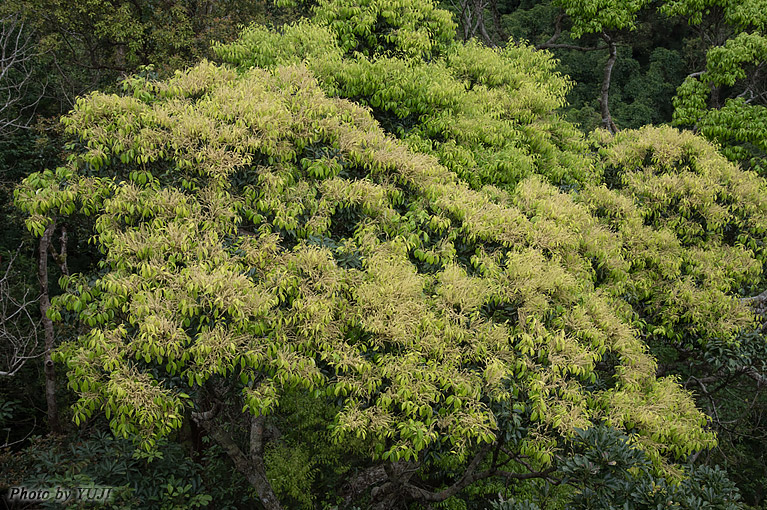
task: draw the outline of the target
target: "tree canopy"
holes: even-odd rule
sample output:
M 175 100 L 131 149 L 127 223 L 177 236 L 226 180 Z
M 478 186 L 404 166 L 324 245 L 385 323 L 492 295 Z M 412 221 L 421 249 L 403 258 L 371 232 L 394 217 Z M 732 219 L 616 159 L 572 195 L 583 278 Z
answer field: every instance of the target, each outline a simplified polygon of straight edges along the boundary
M 255 25 L 244 29 L 238 41 L 214 47 L 224 64 L 204 61 L 167 79 L 127 77 L 119 95 L 93 91 L 62 120 L 73 140 L 66 165 L 32 174 L 16 189 L 15 199 L 33 236 L 44 237 L 54 223 L 77 223 L 99 251 L 95 261 L 80 272 L 63 277 L 48 317 L 75 325 L 81 333 L 56 350 L 78 399 L 73 411 L 76 424 L 104 412 L 113 431 L 150 449 L 191 420 L 203 426 L 255 489 L 265 508 L 280 508 L 285 499 L 269 476 L 267 419 L 300 397 L 322 404 L 332 417 L 327 429 L 331 441 L 351 444 L 372 470 L 384 465 L 384 477 L 364 487 L 383 501 L 441 502 L 480 482 L 551 477 L 559 467 L 572 474 L 588 464 L 569 463 L 588 431 L 602 425 L 618 431 L 630 451 L 622 476 L 638 478 L 639 471 L 678 481 L 686 458 L 717 444 L 702 412 L 674 375 L 660 375 L 647 341 L 694 349 L 738 344 L 738 335 L 757 326 L 753 310 L 741 298 L 758 290 L 764 265 L 767 222 L 767 188 L 761 178 L 732 164 L 703 138 L 665 126 L 584 136 L 558 113 L 571 83 L 555 71 L 552 55 L 522 44 L 496 48 L 454 41 L 451 17 L 428 0 L 401 0 L 350 4 L 336 0 L 319 2 L 314 17 L 275 30 Z

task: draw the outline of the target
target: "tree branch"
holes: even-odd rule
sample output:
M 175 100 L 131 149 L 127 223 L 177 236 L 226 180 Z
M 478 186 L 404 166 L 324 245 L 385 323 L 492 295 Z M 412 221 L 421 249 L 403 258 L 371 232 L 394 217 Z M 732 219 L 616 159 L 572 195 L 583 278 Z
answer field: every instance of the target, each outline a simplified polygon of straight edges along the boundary
M 193 419 L 224 449 L 238 471 L 243 474 L 256 491 L 262 504 L 266 510 L 283 510 L 277 498 L 266 475 L 262 457 L 253 455 L 254 451 L 253 444 L 250 449 L 251 455 L 246 455 L 230 435 L 212 419 L 218 414 L 218 404 L 211 411 L 200 413 L 192 413 Z M 251 439 L 254 433 L 251 429 Z
M 426 490 L 411 484 L 406 484 L 405 487 L 412 498 L 423 501 L 434 502 L 438 502 L 443 501 L 453 496 L 466 487 L 479 480 L 491 476 L 493 470 L 488 470 L 477 473 L 477 469 L 488 453 L 491 449 L 493 445 L 484 445 L 472 460 L 461 478 L 451 486 L 438 492 L 434 492 Z
M 581 51 L 587 52 L 590 51 L 604 50 L 609 48 L 609 46 L 591 46 L 587 47 L 568 44 L 549 44 L 545 43 L 537 46 L 536 47 L 537 50 L 546 49 L 565 49 Z
M 60 248 L 58 254 L 55 250 L 51 249 L 51 255 L 52 257 L 59 267 L 63 274 L 69 275 L 69 272 L 67 264 L 67 230 L 66 225 L 62 225 L 61 228 L 60 244 Z
M 37 56 L 32 33 L 27 31 L 24 23 L 19 15 L 9 15 L 0 19 L 0 93 L 3 97 L 0 101 L 0 131 L 9 131 L 21 128 L 29 128 L 36 109 L 44 94 L 45 85 L 35 99 L 24 104 L 23 100 L 27 95 L 29 85 L 33 83 L 33 60 Z
M 749 304 L 753 306 L 759 306 L 764 304 L 767 300 L 767 289 L 761 293 L 755 296 L 750 297 L 742 298 L 738 301 L 745 304 Z
M 199 424 L 205 421 L 210 421 L 214 419 L 218 414 L 220 407 L 217 401 L 210 410 L 202 412 L 198 412 L 192 411 L 191 414 L 192 419 Z
M 544 43 L 542 45 L 536 46 L 536 49 L 548 48 L 556 42 L 560 36 L 562 31 L 561 23 L 565 15 L 564 13 L 560 13 L 555 20 L 555 30 L 553 35 Z
M 743 373 L 756 382 L 759 388 L 767 387 L 767 377 L 759 372 L 753 367 L 748 367 Z
M 612 118 L 609 108 L 609 91 L 611 83 L 611 74 L 617 58 L 617 46 L 615 42 L 607 33 L 603 32 L 602 37 L 607 44 L 609 49 L 609 56 L 605 66 L 604 75 L 601 90 L 600 101 L 600 111 L 602 118 L 602 126 L 614 135 L 618 130 Z
M 428 502 L 441 502 L 457 494 L 463 489 L 480 480 L 495 476 L 499 476 L 508 480 L 524 480 L 538 478 L 544 478 L 555 470 L 554 466 L 540 471 L 535 470 L 516 455 L 510 454 L 503 448 L 499 449 L 525 466 L 530 472 L 522 473 L 500 470 L 495 464 L 495 459 L 489 469 L 478 471 L 479 466 L 493 448 L 493 445 L 485 445 L 475 456 L 467 467 L 462 477 L 452 485 L 439 491 L 432 491 L 406 483 L 405 488 L 412 499 Z M 498 457 L 496 452 L 494 458 Z
M 38 333 L 38 321 L 32 315 L 31 308 L 40 298 L 29 299 L 29 290 L 25 290 L 24 295 L 18 299 L 13 296 L 11 285 L 11 273 L 13 265 L 22 247 L 21 244 L 15 254 L 11 256 L 3 276 L 0 280 L 0 343 L 3 347 L 4 362 L 0 371 L 0 377 L 12 377 L 23 367 L 27 360 L 41 356 L 43 353 L 35 354 L 39 342 Z

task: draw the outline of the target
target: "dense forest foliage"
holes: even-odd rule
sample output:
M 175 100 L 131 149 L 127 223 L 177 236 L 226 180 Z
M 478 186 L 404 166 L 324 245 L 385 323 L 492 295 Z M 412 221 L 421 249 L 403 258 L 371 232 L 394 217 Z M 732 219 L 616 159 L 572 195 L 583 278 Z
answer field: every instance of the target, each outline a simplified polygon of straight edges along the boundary
M 767 509 L 767 345 L 764 334 L 767 293 L 767 4 L 763 1 L 482 0 L 239 1 L 6 0 L 0 7 L 0 423 L 0 489 L 11 508 L 220 509 Z

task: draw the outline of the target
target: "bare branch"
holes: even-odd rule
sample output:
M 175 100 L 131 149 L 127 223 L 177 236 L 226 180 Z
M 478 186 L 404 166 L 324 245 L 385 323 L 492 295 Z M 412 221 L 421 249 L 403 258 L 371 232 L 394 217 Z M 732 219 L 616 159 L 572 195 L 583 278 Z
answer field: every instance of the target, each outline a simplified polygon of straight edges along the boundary
M 556 43 L 562 32 L 562 22 L 565 16 L 565 13 L 560 13 L 555 20 L 555 29 L 554 33 L 546 42 L 536 46 L 536 50 L 549 49 L 567 49 L 587 52 L 588 51 L 594 51 L 608 49 L 610 45 L 594 46 L 582 46 L 570 44 L 560 44 Z
M 748 367 L 744 372 L 747 376 L 756 382 L 759 388 L 763 387 L 767 387 L 767 376 L 760 373 L 753 367 Z
M 510 453 L 504 447 L 499 449 L 528 469 L 527 473 L 499 470 L 494 461 L 489 469 L 477 470 L 493 448 L 493 445 L 485 445 L 475 456 L 464 471 L 463 476 L 450 486 L 440 491 L 432 491 L 409 484 L 404 485 L 410 497 L 418 501 L 437 502 L 443 501 L 457 494 L 465 488 L 480 480 L 496 476 L 509 480 L 524 480 L 538 478 L 548 478 L 549 474 L 555 471 L 554 467 L 541 470 L 535 470 L 519 456 Z
M 421 501 L 438 502 L 453 496 L 476 481 L 491 476 L 493 470 L 487 470 L 480 472 L 476 471 L 491 449 L 491 445 L 485 445 L 474 457 L 464 472 L 462 477 L 452 485 L 445 489 L 435 492 L 423 489 L 411 484 L 407 484 L 406 487 L 411 497 Z
M 490 0 L 460 0 L 458 5 L 454 0 L 450 0 L 455 10 L 459 12 L 458 16 L 459 22 L 463 29 L 463 36 L 465 41 L 476 36 L 478 32 L 487 46 L 491 47 L 497 47 L 496 43 L 488 33 L 485 25 L 484 12 L 488 7 Z
M 29 128 L 37 107 L 44 95 L 45 83 L 31 100 L 27 97 L 33 77 L 33 67 L 34 59 L 38 56 L 34 41 L 32 32 L 26 29 L 23 21 L 19 15 L 9 15 L 0 19 L 0 132 L 7 132 L 22 128 Z
M 191 414 L 192 419 L 199 424 L 205 421 L 209 421 L 216 417 L 220 408 L 217 402 L 211 409 L 207 411 L 198 412 L 192 411 Z
M 564 13 L 560 13 L 557 17 L 555 21 L 555 31 L 551 38 L 547 41 L 541 45 L 537 46 L 536 49 L 550 48 L 558 39 L 560 37 L 562 30 L 561 24 L 563 19 L 565 15 Z
M 29 298 L 29 290 L 25 290 L 22 297 L 14 297 L 11 282 L 13 274 L 12 267 L 22 247 L 20 245 L 15 254 L 11 256 L 4 274 L 0 280 L 0 343 L 3 358 L 0 376 L 9 377 L 15 375 L 24 365 L 27 360 L 43 355 L 37 349 L 39 342 L 38 332 L 39 328 L 39 320 L 33 315 L 33 309 L 39 298 Z
M 754 306 L 759 306 L 763 304 L 767 299 L 767 289 L 761 293 L 755 296 L 743 298 L 739 299 L 741 303 L 748 304 Z
M 9 442 L 8 440 L 10 433 L 10 428 L 5 441 L 3 444 L 0 444 L 0 449 L 10 448 L 18 444 L 24 443 L 29 437 L 33 435 L 37 427 L 37 421 L 38 420 L 34 419 L 34 423 L 29 429 L 28 433 L 22 438 L 15 441 Z
M 536 50 L 547 49 L 565 49 L 581 51 L 587 52 L 591 51 L 604 50 L 609 48 L 609 46 L 580 46 L 568 44 L 549 44 L 546 43 L 536 46 Z

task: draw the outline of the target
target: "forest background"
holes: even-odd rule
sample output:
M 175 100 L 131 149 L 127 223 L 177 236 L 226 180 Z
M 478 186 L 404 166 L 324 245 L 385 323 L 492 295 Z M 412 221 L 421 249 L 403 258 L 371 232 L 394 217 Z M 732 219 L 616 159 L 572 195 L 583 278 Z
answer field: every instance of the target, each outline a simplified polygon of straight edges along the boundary
M 763 1 L 460 1 L 435 5 L 429 2 L 303 3 L 6 0 L 1 7 L 0 100 L 0 277 L 2 356 L 0 426 L 4 430 L 1 486 L 118 486 L 113 508 L 280 508 L 265 501 L 274 494 L 284 507 L 542 508 L 638 508 L 764 508 L 767 503 L 767 350 L 761 330 L 719 295 L 735 296 L 744 307 L 763 305 L 763 208 L 767 150 L 767 4 Z M 196 69 L 213 82 L 220 71 L 198 66 L 214 61 L 245 74 L 250 67 L 269 69 L 304 62 L 329 98 L 346 98 L 371 110 L 377 126 L 415 151 L 433 156 L 478 194 L 471 200 L 512 201 L 533 221 L 546 220 L 585 232 L 593 227 L 584 210 L 625 237 L 623 251 L 639 250 L 631 243 L 625 202 L 599 194 L 598 184 L 634 201 L 650 238 L 669 224 L 685 253 L 658 250 L 654 255 L 624 253 L 629 281 L 641 272 L 642 283 L 620 289 L 631 309 L 628 320 L 657 362 L 652 377 L 670 377 L 692 395 L 717 443 L 696 428 L 679 425 L 693 446 L 662 429 L 639 450 L 631 439 L 642 426 L 604 423 L 584 431 L 574 419 L 572 430 L 547 435 L 529 424 L 544 421 L 531 401 L 492 412 L 497 419 L 507 412 L 506 442 L 477 434 L 448 428 L 458 442 L 469 437 L 466 455 L 453 457 L 425 439 L 401 433 L 401 458 L 387 436 L 373 461 L 364 434 L 338 442 L 326 429 L 346 403 L 336 382 L 334 398 L 316 399 L 315 388 L 302 388 L 304 374 L 281 390 L 278 409 L 269 407 L 266 393 L 254 401 L 265 421 L 241 425 L 264 434 L 262 450 L 243 462 L 226 447 L 248 440 L 220 441 L 222 431 L 200 416 L 203 404 L 226 401 L 208 381 L 189 381 L 193 403 L 178 430 L 158 434 L 150 449 L 136 449 L 141 426 L 122 434 L 109 415 L 82 411 L 85 388 L 67 371 L 79 351 L 68 346 L 56 363 L 53 349 L 87 335 L 84 293 L 108 269 L 94 266 L 102 247 L 90 243 L 93 222 L 60 212 L 57 221 L 34 225 L 40 210 L 24 193 L 74 179 L 70 173 L 40 174 L 41 170 L 74 166 L 102 141 L 88 134 L 112 120 L 87 120 L 89 105 L 107 107 L 110 93 L 161 105 L 174 94 L 150 83 L 193 88 L 177 70 Z M 499 237 L 449 238 L 458 259 L 476 257 L 477 274 L 490 279 L 494 250 L 508 249 Z M 530 127 L 523 136 L 477 120 L 499 114 L 468 103 L 495 97 L 494 90 L 518 99 L 511 124 Z M 419 274 L 446 274 L 450 266 L 440 244 L 427 240 L 408 248 Z M 137 155 L 127 155 L 120 168 L 86 161 L 94 175 L 109 171 L 142 185 L 153 178 Z M 348 225 L 319 244 L 341 254 L 339 239 L 360 238 L 352 226 L 377 209 L 360 198 L 362 206 L 344 208 Z M 579 247 L 574 253 L 607 260 L 593 271 L 594 285 L 613 293 L 613 262 L 600 251 Z M 554 332 L 572 299 L 558 300 L 563 288 L 541 290 L 554 311 L 540 320 Z M 304 169 L 314 178 L 343 158 L 314 145 Z M 637 169 L 662 176 L 677 172 L 686 178 L 666 183 L 665 195 L 628 177 Z M 478 315 L 518 321 L 522 304 L 487 301 Z M 598 382 L 618 377 L 607 353 L 574 379 L 591 370 Z M 703 189 L 715 189 L 717 205 L 727 202 L 727 219 L 719 223 L 710 203 L 696 204 Z M 696 294 L 680 306 L 682 291 L 665 280 L 697 278 Z M 312 234 L 290 228 L 288 219 L 276 232 L 293 231 L 298 246 Z M 409 213 L 445 220 L 454 206 L 441 216 L 427 206 Z M 455 133 L 436 112 L 457 111 Z M 253 205 L 253 216 L 280 217 L 268 206 Z M 487 375 L 495 360 L 472 360 Z M 553 413 L 547 426 L 556 431 L 564 418 Z M 93 280 L 60 279 L 73 274 L 94 274 Z M 248 479 L 247 470 L 264 472 L 260 481 Z M 402 184 L 403 196 L 418 197 L 418 192 Z M 361 240 L 345 264 L 364 251 Z M 229 427 L 238 428 L 241 418 L 229 416 Z M 447 77 L 461 65 L 461 81 Z M 693 134 L 706 140 L 735 168 Z M 294 295 L 283 306 L 300 306 Z M 400 79 L 400 92 L 386 87 Z M 681 400 L 676 412 L 689 416 Z M 515 469 L 502 471 L 499 458 Z M 447 236 L 434 226 L 431 237 Z M 664 264 L 678 267 L 666 276 Z M 315 26 L 327 27 L 334 41 Z M 545 205 L 564 204 L 559 212 Z

